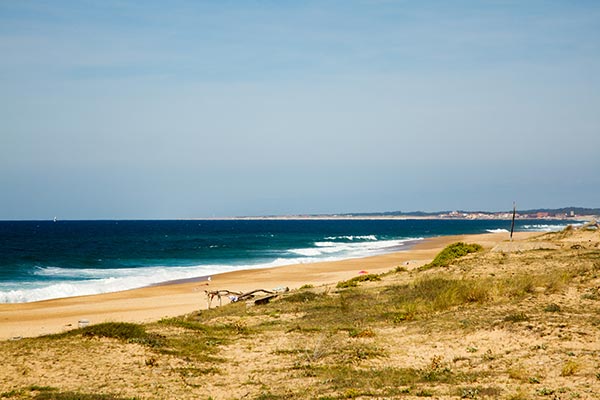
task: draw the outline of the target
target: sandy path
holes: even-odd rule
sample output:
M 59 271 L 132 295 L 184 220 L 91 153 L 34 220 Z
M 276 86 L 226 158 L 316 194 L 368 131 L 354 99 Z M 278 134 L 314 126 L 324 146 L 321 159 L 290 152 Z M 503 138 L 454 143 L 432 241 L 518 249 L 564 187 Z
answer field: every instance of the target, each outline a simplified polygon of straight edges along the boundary
M 359 259 L 295 265 L 265 269 L 230 272 L 213 276 L 209 285 L 204 282 L 191 282 L 162 285 L 114 293 L 58 299 L 30 303 L 12 304 L 0 304 L 0 341 L 16 337 L 29 337 L 60 332 L 77 327 L 79 320 L 86 319 L 93 323 L 111 321 L 148 322 L 192 312 L 206 307 L 205 289 L 225 289 L 239 291 L 247 291 L 260 288 L 267 289 L 286 286 L 293 289 L 305 284 L 320 285 L 333 283 L 353 277 L 362 269 L 376 274 L 406 263 L 409 268 L 421 265 L 429 261 L 446 245 L 459 240 L 479 243 L 488 248 L 492 247 L 497 243 L 508 239 L 506 233 L 491 234 L 447 236 L 428 239 L 405 251 Z M 517 238 L 530 237 L 532 233 L 518 233 Z

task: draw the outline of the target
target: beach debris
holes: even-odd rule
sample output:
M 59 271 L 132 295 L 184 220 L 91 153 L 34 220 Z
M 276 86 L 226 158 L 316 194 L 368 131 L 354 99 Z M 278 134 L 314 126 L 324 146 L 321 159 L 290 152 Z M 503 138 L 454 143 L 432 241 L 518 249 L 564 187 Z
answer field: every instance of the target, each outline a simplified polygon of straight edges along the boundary
M 81 328 L 87 327 L 90 323 L 91 322 L 87 319 L 80 319 L 78 322 L 78 327 Z
M 279 295 L 277 294 L 272 294 L 270 295 L 264 296 L 254 300 L 254 304 L 256 305 L 260 305 L 269 303 L 271 299 L 275 298 Z
M 267 295 L 276 295 L 276 293 L 275 292 L 263 289 L 256 289 L 249 292 L 244 293 L 239 296 L 238 301 L 243 300 L 249 300 L 254 299 L 255 296 L 256 298 L 256 294 L 262 292 L 266 294 Z
M 210 291 L 206 290 L 204 291 L 207 296 L 207 309 L 210 309 L 211 307 L 212 302 L 215 297 L 217 297 L 219 302 L 219 306 L 223 305 L 222 304 L 222 297 L 229 296 L 229 298 L 234 297 L 238 297 L 243 294 L 240 292 L 233 291 L 227 290 L 212 290 Z
M 286 287 L 279 287 L 271 291 L 263 289 L 257 289 L 244 293 L 236 291 L 226 290 L 213 290 L 211 291 L 205 290 L 207 297 L 207 308 L 210 309 L 214 298 L 216 297 L 219 302 L 219 306 L 222 306 L 222 298 L 227 297 L 232 302 L 236 302 L 246 300 L 252 300 L 256 305 L 261 304 L 266 304 L 272 299 L 276 297 L 281 293 L 288 292 L 290 288 Z M 255 299 L 258 293 L 264 293 L 260 297 Z
M 362 270 L 357 273 L 360 275 L 367 275 L 368 273 L 368 271 L 364 270 Z

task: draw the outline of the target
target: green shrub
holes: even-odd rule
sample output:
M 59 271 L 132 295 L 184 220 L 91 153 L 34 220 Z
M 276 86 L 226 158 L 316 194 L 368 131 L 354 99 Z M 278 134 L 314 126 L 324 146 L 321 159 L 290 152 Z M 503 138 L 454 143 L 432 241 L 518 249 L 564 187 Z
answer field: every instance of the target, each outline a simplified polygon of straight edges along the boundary
M 336 288 L 349 288 L 356 287 L 358 286 L 358 282 L 354 280 L 350 279 L 352 280 L 345 281 L 341 281 L 337 283 Z
M 147 333 L 142 325 L 132 323 L 114 322 L 107 322 L 89 326 L 81 329 L 81 334 L 86 337 L 103 337 L 114 338 L 124 340 L 137 339 L 145 337 Z
M 139 324 L 119 322 L 107 322 L 89 326 L 71 332 L 80 333 L 84 337 L 104 337 L 117 339 L 133 343 L 138 343 L 152 347 L 156 347 L 162 345 L 164 337 L 146 332 L 145 327 Z
M 300 290 L 314 288 L 314 285 L 310 284 L 305 284 L 303 285 L 299 288 Z
M 434 259 L 431 263 L 425 265 L 420 269 L 427 269 L 435 267 L 446 267 L 450 265 L 453 261 L 459 258 L 468 254 L 478 252 L 483 249 L 481 245 L 477 244 L 468 244 L 461 242 L 457 242 L 449 245 L 440 252 Z
M 309 291 L 300 291 L 302 292 L 297 292 L 286 296 L 282 298 L 283 301 L 292 302 L 308 302 L 316 299 L 319 295 L 313 292 Z
M 358 285 L 359 282 L 372 281 L 380 281 L 381 279 L 382 278 L 378 275 L 374 274 L 368 274 L 364 275 L 360 275 L 349 280 L 345 281 L 341 281 L 335 286 L 338 288 L 347 288 L 359 286 Z

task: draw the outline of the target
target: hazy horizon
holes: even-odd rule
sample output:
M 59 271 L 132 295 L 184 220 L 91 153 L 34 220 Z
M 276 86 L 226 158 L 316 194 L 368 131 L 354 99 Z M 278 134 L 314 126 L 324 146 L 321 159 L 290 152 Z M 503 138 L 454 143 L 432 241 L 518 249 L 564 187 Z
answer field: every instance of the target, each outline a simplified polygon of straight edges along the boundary
M 600 3 L 587 1 L 415 2 L 374 0 L 286 2 L 264 1 L 201 2 L 61 1 L 0 2 L 0 52 L 0 219 L 127 219 L 202 218 L 253 215 L 326 214 L 385 210 L 510 209 L 514 200 L 521 209 L 558 208 L 570 203 L 600 207 Z
M 458 208 L 459 209 L 444 209 L 427 211 L 419 210 L 402 211 L 398 210 L 372 211 L 359 211 L 324 213 L 308 213 L 286 214 L 239 215 L 235 215 L 214 217 L 177 217 L 149 218 L 129 218 L 125 217 L 121 218 L 60 218 L 56 216 L 44 219 L 0 219 L 0 221 L 52 221 L 55 217 L 57 221 L 84 221 L 105 220 L 109 221 L 130 220 L 184 220 L 221 219 L 272 218 L 301 217 L 317 217 L 342 216 L 361 215 L 383 215 L 387 213 L 394 213 L 401 212 L 404 216 L 409 216 L 420 213 L 433 214 L 450 212 L 455 211 L 469 213 L 511 213 L 513 209 L 497 210 L 490 210 L 476 209 L 470 210 Z M 597 209 L 596 207 L 576 207 L 568 206 L 566 207 L 560 207 L 549 209 L 545 208 L 517 209 L 517 214 L 531 211 L 532 210 L 554 210 L 574 208 Z

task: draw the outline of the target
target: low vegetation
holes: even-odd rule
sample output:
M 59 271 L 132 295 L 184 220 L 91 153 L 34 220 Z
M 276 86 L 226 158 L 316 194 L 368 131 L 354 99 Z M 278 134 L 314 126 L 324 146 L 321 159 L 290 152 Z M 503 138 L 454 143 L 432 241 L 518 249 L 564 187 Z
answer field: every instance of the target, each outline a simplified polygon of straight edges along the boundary
M 374 274 L 363 274 L 365 275 L 360 275 L 349 280 L 345 281 L 337 282 L 339 283 L 335 286 L 338 288 L 344 288 L 357 287 L 360 282 L 366 282 L 370 281 L 372 282 L 381 280 L 381 276 Z
M 85 338 L 91 338 L 98 337 L 111 338 L 132 343 L 137 343 L 147 345 L 151 347 L 157 347 L 161 346 L 164 338 L 160 335 L 147 332 L 145 327 L 139 324 L 119 322 L 106 322 L 69 331 L 65 333 L 53 335 L 48 335 L 49 338 L 72 337 L 70 336 L 80 335 Z
M 422 269 L 425 269 L 439 267 L 446 267 L 459 258 L 471 253 L 475 253 L 480 251 L 483 249 L 481 245 L 477 244 L 467 244 L 462 242 L 458 242 L 453 244 L 449 245 L 445 248 L 436 256 L 432 262 L 423 266 Z
M 52 387 L 42 387 L 33 385 L 31 386 L 10 392 L 0 393 L 0 398 L 6 398 L 23 397 L 34 400 L 137 400 L 137 397 L 122 397 L 110 394 L 98 394 L 75 392 L 68 391 L 64 392 Z

